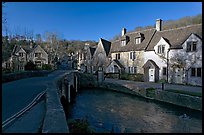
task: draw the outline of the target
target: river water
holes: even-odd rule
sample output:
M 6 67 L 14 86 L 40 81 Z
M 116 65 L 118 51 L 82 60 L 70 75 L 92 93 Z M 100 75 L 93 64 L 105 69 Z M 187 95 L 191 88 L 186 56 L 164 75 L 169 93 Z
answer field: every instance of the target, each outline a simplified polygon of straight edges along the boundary
M 86 118 L 90 124 L 91 128 L 95 130 L 98 133 L 114 131 L 114 133 L 146 133 L 144 132 L 151 133 L 202 133 L 202 112 L 189 109 L 165 103 L 163 103 L 146 99 L 137 96 L 121 93 L 116 92 L 103 89 L 83 89 L 79 91 L 76 100 L 71 106 L 71 111 L 69 119 L 82 119 Z M 182 117 L 185 115 L 186 113 L 186 117 Z

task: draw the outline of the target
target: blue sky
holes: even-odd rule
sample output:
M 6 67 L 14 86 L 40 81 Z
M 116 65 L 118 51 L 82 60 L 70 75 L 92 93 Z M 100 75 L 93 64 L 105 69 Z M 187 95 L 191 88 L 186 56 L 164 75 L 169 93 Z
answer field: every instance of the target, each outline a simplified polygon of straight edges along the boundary
M 175 20 L 185 16 L 193 16 L 202 13 L 202 2 L 7 2 L 4 11 L 6 15 L 8 22 L 9 29 L 11 32 L 18 28 L 20 33 L 25 29 L 33 30 L 35 34 L 39 33 L 43 35 L 46 31 L 50 31 L 57 32 L 63 39 L 72 40 L 93 40 L 98 41 L 99 38 L 103 38 L 108 40 L 113 38 L 115 35 L 120 34 L 123 27 L 127 28 L 127 31 L 131 31 L 135 29 L 135 27 L 140 26 L 154 25 L 157 18 L 161 18 L 163 20 Z

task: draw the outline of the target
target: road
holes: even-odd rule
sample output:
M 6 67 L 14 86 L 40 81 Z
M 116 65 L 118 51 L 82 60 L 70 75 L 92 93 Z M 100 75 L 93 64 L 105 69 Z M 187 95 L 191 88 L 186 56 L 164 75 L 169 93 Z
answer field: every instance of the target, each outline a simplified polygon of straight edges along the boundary
M 2 84 L 2 122 L 18 112 L 25 107 L 41 92 L 45 90 L 46 90 L 47 84 L 49 82 L 53 81 L 57 78 L 61 76 L 67 72 L 67 70 L 58 70 L 53 72 L 46 77 L 36 77 L 23 79 L 6 83 Z

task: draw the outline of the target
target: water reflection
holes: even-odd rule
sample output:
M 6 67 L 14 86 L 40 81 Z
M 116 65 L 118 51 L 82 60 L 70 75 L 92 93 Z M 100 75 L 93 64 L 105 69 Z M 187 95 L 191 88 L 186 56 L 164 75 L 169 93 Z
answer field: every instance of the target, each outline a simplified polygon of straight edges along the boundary
M 185 108 L 159 102 L 154 102 L 146 99 L 131 95 L 110 91 L 99 89 L 82 89 L 76 98 L 76 102 L 71 106 L 71 116 L 68 118 L 78 119 L 87 118 L 92 128 L 94 128 L 96 132 L 110 132 L 114 130 L 114 132 L 121 133 L 127 132 L 128 133 L 139 133 L 143 132 L 154 133 L 187 133 L 185 132 L 202 133 L 202 112 L 192 110 Z M 182 117 L 185 113 L 187 117 Z

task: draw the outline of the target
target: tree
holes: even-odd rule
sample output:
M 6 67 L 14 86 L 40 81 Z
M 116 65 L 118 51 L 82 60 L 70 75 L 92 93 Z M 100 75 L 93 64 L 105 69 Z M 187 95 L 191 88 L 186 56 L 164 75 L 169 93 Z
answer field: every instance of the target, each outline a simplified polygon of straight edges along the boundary
M 36 34 L 36 41 L 39 45 L 40 44 L 42 43 L 42 39 L 41 34 Z

